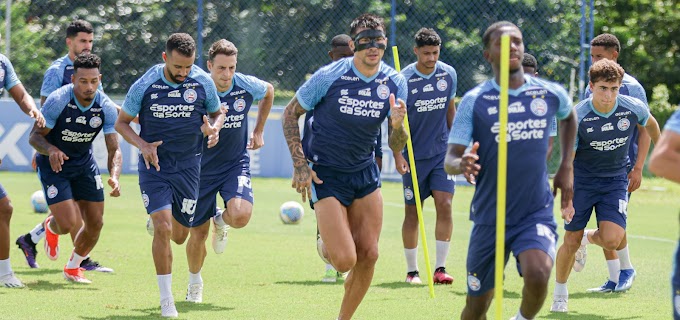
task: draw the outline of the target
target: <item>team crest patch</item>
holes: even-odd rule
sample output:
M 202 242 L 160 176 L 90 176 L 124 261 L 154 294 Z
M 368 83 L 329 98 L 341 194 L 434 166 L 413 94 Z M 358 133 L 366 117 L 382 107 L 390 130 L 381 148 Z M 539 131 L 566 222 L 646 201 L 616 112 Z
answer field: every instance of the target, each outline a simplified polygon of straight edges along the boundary
M 98 128 L 102 123 L 102 119 L 96 115 L 89 120 L 89 125 L 93 128 Z
M 183 96 L 184 100 L 188 103 L 192 103 L 196 101 L 197 99 L 197 92 L 193 89 L 187 89 L 183 94 Z
M 149 203 L 149 198 L 147 194 L 143 193 L 142 196 L 143 203 L 145 208 L 148 207 Z
M 382 84 L 378 86 L 377 90 L 377 94 L 380 99 L 386 99 L 388 98 L 390 94 L 390 90 L 388 86 L 383 84 Z
M 473 291 L 479 291 L 481 288 L 481 282 L 478 278 L 473 275 L 468 275 L 467 279 L 468 285 L 469 288 Z
M 630 121 L 626 118 L 623 118 L 618 121 L 617 126 L 620 131 L 625 131 L 629 129 L 630 125 Z
M 409 188 L 405 188 L 404 191 L 404 196 L 406 200 L 410 200 L 409 201 L 414 199 L 414 195 L 413 191 Z
M 540 98 L 535 98 L 537 99 L 533 99 L 530 105 L 530 108 L 532 112 L 533 113 L 537 116 L 541 116 L 541 117 L 547 114 L 548 108 L 547 104 L 545 100 Z
M 49 186 L 46 193 L 48 197 L 48 198 L 52 199 L 56 197 L 58 194 L 58 190 L 54 185 L 50 185 L 52 186 Z
M 447 89 L 448 85 L 445 79 L 440 79 L 437 83 L 436 85 L 438 90 L 441 91 L 445 91 Z
M 237 99 L 234 103 L 233 107 L 236 112 L 241 112 L 245 109 L 246 105 L 246 103 L 244 99 Z

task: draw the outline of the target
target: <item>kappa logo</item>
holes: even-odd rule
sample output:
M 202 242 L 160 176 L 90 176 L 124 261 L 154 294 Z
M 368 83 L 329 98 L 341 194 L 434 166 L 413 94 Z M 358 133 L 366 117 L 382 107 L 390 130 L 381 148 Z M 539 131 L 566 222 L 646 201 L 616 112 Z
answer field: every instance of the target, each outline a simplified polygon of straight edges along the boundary
M 618 121 L 617 126 L 620 131 L 625 131 L 629 129 L 630 125 L 630 121 L 626 118 L 623 118 Z
M 184 100 L 188 103 L 192 103 L 196 101 L 197 99 L 197 92 L 193 89 L 187 89 L 183 94 L 183 96 Z
M 498 111 L 497 107 L 491 107 L 487 108 L 487 110 L 489 115 L 493 115 L 498 113 Z
M 430 92 L 434 91 L 434 89 L 432 85 L 433 84 L 428 84 L 422 88 L 423 92 Z
M 601 127 L 601 131 L 603 132 L 610 131 L 614 130 L 614 128 L 612 124 L 611 123 L 607 123 L 605 124 Z
M 71 117 L 69 117 L 65 119 L 66 124 L 67 123 L 71 123 L 72 120 Z
M 417 88 L 413 88 L 415 89 L 412 89 L 411 94 L 417 94 L 418 93 L 418 89 Z
M 348 95 L 349 94 L 349 90 L 347 89 L 341 89 L 341 90 L 340 94 L 344 96 Z
M 150 98 L 152 99 L 156 99 L 158 98 L 158 94 L 156 93 L 152 93 L 154 94 L 151 94 Z
M 440 91 L 445 91 L 448 87 L 448 85 L 446 81 L 447 80 L 441 79 L 437 82 L 437 89 Z
M 358 91 L 358 95 L 363 96 L 370 97 L 371 95 L 371 89 L 369 88 L 365 88 L 367 89 L 362 89 Z
M 595 131 L 594 130 L 592 127 L 588 127 L 586 130 L 587 133 L 591 133 Z
M 383 84 L 382 84 L 378 86 L 377 90 L 377 94 L 380 99 L 386 99 L 388 98 L 390 94 L 390 90 L 388 86 Z
M 181 97 L 181 92 L 180 94 L 179 90 L 174 90 L 169 92 L 168 91 L 167 97 L 173 98 L 177 98 Z

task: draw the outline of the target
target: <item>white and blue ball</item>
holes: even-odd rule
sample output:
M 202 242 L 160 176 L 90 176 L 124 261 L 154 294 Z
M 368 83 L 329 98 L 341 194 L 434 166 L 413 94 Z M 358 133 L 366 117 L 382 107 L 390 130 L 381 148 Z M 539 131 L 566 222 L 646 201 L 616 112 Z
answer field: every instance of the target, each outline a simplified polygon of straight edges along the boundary
M 38 190 L 33 193 L 31 197 L 31 204 L 33 209 L 35 213 L 47 213 L 49 210 L 45 197 L 43 190 Z
M 304 210 L 301 204 L 295 201 L 289 201 L 282 204 L 280 208 L 280 217 L 284 224 L 296 224 L 300 222 L 304 215 Z

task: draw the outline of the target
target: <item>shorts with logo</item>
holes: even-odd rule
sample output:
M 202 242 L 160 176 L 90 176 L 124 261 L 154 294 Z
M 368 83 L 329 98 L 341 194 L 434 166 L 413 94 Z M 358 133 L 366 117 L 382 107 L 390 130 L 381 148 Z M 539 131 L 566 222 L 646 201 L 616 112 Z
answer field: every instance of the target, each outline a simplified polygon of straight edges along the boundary
M 468 296 L 480 296 L 494 288 L 496 225 L 473 225 L 467 257 L 467 280 Z M 507 264 L 511 250 L 517 260 L 520 254 L 526 250 L 537 249 L 547 253 L 555 262 L 556 250 L 555 246 L 558 236 L 556 231 L 557 227 L 555 220 L 529 222 L 518 225 L 506 226 L 505 262 Z
M 194 227 L 199 226 L 206 222 L 215 215 L 217 206 L 216 195 L 219 193 L 224 202 L 224 208 L 228 201 L 233 198 L 242 199 L 253 204 L 254 200 L 251 182 L 249 163 L 238 163 L 220 178 L 216 179 L 201 179 L 200 184 L 199 196 L 193 223 Z
M 42 185 L 46 198 L 47 205 L 52 205 L 63 201 L 72 199 L 76 201 L 82 200 L 93 202 L 104 202 L 104 187 L 101 175 L 97 164 L 94 159 L 90 159 L 85 165 L 73 167 L 62 166 L 62 171 L 56 173 L 52 170 L 47 157 L 37 157 L 37 163 L 38 175 Z
M 310 167 L 316 172 L 317 177 L 324 182 L 321 184 L 312 183 L 312 201 L 315 203 L 324 198 L 331 197 L 335 197 L 343 206 L 347 207 L 351 205 L 354 200 L 362 198 L 370 194 L 381 187 L 380 173 L 376 163 L 372 162 L 368 167 L 356 172 L 341 172 L 328 167 L 310 164 Z
M 2 199 L 6 197 L 7 196 L 7 192 L 6 191 L 2 185 L 1 183 L 0 186 L 0 199 Z
M 673 314 L 675 320 L 680 320 L 680 241 L 679 239 L 677 248 L 676 248 L 674 264 L 672 279 L 672 296 Z
M 584 229 L 589 221 L 594 207 L 598 224 L 602 221 L 609 221 L 615 223 L 625 229 L 627 216 L 627 205 L 628 201 L 627 197 L 628 179 L 626 175 L 622 175 L 615 177 L 609 177 L 603 178 L 599 177 L 591 178 L 574 177 L 574 193 L 573 204 L 575 211 L 574 217 L 570 223 L 565 223 L 564 230 L 571 231 L 578 231 Z
M 447 192 L 453 194 L 455 190 L 455 176 L 446 174 L 444 170 L 444 163 L 446 152 L 428 159 L 415 160 L 421 201 L 423 201 L 432 195 L 432 191 L 438 191 Z M 402 182 L 404 190 L 404 200 L 407 205 L 415 205 L 415 200 L 411 172 L 402 175 Z
M 157 172 L 153 166 L 148 170 L 139 170 L 139 183 L 145 208 L 149 215 L 159 210 L 170 209 L 175 220 L 184 226 L 190 228 L 194 219 L 199 190 L 200 172 L 200 165 L 185 168 L 173 173 Z

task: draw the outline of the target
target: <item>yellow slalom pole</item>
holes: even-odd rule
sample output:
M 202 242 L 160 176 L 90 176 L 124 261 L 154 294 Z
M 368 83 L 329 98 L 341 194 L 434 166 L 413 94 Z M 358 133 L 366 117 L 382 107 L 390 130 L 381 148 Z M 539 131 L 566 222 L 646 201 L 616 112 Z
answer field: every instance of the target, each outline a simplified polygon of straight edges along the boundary
M 499 126 L 498 157 L 497 191 L 496 244 L 495 267 L 495 319 L 502 319 L 503 305 L 503 280 L 505 261 L 505 233 L 506 209 L 507 155 L 507 135 L 508 113 L 509 60 L 509 54 L 510 38 L 507 34 L 501 36 L 500 84 Z
M 430 262 L 423 217 L 422 210 L 422 204 L 420 200 L 420 193 L 415 163 L 410 127 L 408 117 L 408 113 L 406 113 L 404 117 L 404 127 L 408 135 L 407 146 L 410 170 L 413 183 L 414 195 L 419 223 L 419 230 L 424 251 L 424 256 L 428 278 L 428 285 L 431 298 L 435 298 L 433 276 Z M 397 46 L 393 46 L 392 49 L 394 60 L 394 65 L 397 72 L 400 72 L 400 63 Z

